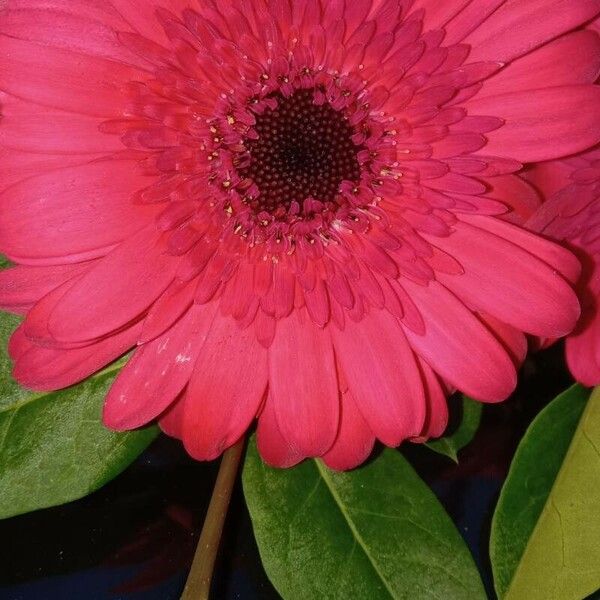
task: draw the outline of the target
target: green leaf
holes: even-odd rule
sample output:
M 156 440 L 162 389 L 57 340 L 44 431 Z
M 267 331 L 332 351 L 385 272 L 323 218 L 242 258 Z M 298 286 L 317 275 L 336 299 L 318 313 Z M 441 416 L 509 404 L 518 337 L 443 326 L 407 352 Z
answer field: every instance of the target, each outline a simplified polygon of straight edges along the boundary
M 426 443 L 425 445 L 432 450 L 438 453 L 447 456 L 458 464 L 458 451 L 471 442 L 479 427 L 481 419 L 482 408 L 482 404 L 463 395 L 461 404 L 462 411 L 460 423 L 457 429 L 450 435 Z
M 11 376 L 12 364 L 7 353 L 7 345 L 11 334 L 17 327 L 21 321 L 20 317 L 0 312 L 0 412 L 19 402 L 27 397 L 29 393 L 18 385 Z
M 20 321 L 19 317 L 0 312 L 0 519 L 66 502 L 85 496 L 111 480 L 128 466 L 148 445 L 156 436 L 159 430 L 155 427 L 124 433 L 111 432 L 102 426 L 100 418 L 104 397 L 118 369 L 124 363 L 118 363 L 72 388 L 52 393 L 37 394 L 21 388 L 10 376 L 11 362 L 7 353 L 8 338 Z
M 11 376 L 12 364 L 7 353 L 7 345 L 11 334 L 18 326 L 21 321 L 21 317 L 5 313 L 0 312 L 0 411 L 27 397 L 28 392 L 20 387 Z M 2 255 L 0 255 L 0 271 L 10 266 L 9 261 Z
M 588 402 L 589 392 L 580 386 L 574 386 L 559 396 L 538 415 L 521 441 L 499 499 L 493 520 L 490 551 L 497 593 L 500 598 L 508 600 L 580 600 L 600 588 L 600 389 L 595 390 Z
M 262 463 L 253 440 L 249 446 L 243 473 L 244 490 L 264 568 L 283 599 L 296 600 L 363 598 L 374 600 L 386 598 L 476 600 L 485 598 L 478 572 L 462 538 L 433 494 L 399 452 L 387 449 L 373 462 L 352 472 L 338 473 L 329 470 L 320 461 L 308 460 L 293 469 L 273 469 Z
M 109 370 L 67 390 L 46 394 L 31 394 L 0 413 L 0 518 L 7 517 L 65 503 L 82 497 L 101 487 L 119 474 L 145 449 L 158 433 L 157 427 L 152 427 L 125 433 L 115 433 L 103 427 L 100 417 L 103 400 L 114 377 L 114 370 Z

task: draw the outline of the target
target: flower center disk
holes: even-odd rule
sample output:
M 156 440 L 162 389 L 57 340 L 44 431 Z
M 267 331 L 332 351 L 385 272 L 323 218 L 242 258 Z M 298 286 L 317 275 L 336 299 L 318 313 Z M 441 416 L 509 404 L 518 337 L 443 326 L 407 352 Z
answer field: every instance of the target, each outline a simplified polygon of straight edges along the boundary
M 275 94 L 276 108 L 267 110 L 257 117 L 255 128 L 258 139 L 248 139 L 245 144 L 251 163 L 239 171 L 240 177 L 252 179 L 261 194 L 249 203 L 256 212 L 265 211 L 276 216 L 283 216 L 295 201 L 301 207 L 308 197 L 324 203 L 335 202 L 342 181 L 357 182 L 360 177 L 361 170 L 357 155 L 359 148 L 352 141 L 353 131 L 342 112 L 334 110 L 327 102 L 320 105 L 315 104 L 313 90 L 299 90 L 287 98 L 279 94 Z

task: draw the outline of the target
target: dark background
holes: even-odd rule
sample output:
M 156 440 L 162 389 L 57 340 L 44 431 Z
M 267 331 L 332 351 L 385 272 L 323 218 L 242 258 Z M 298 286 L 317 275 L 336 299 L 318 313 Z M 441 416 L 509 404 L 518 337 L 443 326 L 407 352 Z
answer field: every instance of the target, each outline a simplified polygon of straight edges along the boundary
M 161 436 L 128 470 L 101 490 L 79 501 L 0 522 L 0 600 L 165 600 L 178 599 L 184 584 L 219 463 L 198 463 L 187 457 L 178 442 Z M 522 371 L 520 387 L 506 403 L 485 406 L 481 426 L 473 442 L 461 452 L 459 466 L 423 447 L 405 444 L 402 450 L 444 505 L 471 549 L 492 599 L 491 571 L 487 554 L 491 515 L 515 449 L 526 428 L 541 408 L 572 383 L 565 370 L 561 346 L 555 346 L 528 359 Z M 279 598 L 262 569 L 239 482 L 235 490 L 213 583 L 213 598 L 218 600 L 249 599 L 271 600 Z M 459 417 L 457 401 L 450 403 L 456 421 Z

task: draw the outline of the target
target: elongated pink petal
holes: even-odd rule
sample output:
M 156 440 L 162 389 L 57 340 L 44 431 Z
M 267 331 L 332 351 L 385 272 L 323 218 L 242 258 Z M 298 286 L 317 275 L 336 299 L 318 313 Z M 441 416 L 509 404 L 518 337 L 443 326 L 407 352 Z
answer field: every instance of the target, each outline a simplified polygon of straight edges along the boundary
M 91 116 L 109 118 L 119 116 L 119 110 L 124 104 L 126 99 L 124 85 L 129 82 L 142 79 L 140 72 L 136 69 L 111 60 L 41 45 L 0 35 L 0 89 L 18 97 L 46 107 L 60 109 Z M 17 78 L 11 77 L 13 70 L 18 70 L 21 75 Z
M 567 363 L 571 372 L 577 381 L 585 385 L 591 387 L 600 384 L 600 356 L 597 351 L 600 347 L 600 321 L 597 316 L 587 323 L 582 331 L 566 340 L 566 353 Z
M 0 144 L 5 148 L 39 154 L 62 154 L 66 155 L 108 153 L 120 151 L 123 147 L 122 143 L 116 136 L 99 134 L 100 119 L 83 115 L 76 115 L 56 109 L 33 105 L 7 94 L 0 93 L 0 101 L 2 105 L 2 125 L 0 129 Z M 86 160 L 95 158 L 91 155 Z
M 11 0 L 11 6 L 16 9 L 4 13 L 0 22 L 0 33 L 15 38 L 66 50 L 105 58 L 146 69 L 150 63 L 133 53 L 121 44 L 115 32 L 128 29 L 128 24 L 105 3 L 79 2 L 79 6 L 67 0 L 41 1 L 35 0 L 29 3 L 18 3 Z
M 446 392 L 435 373 L 427 363 L 419 358 L 419 367 L 421 371 L 424 383 L 427 411 L 425 422 L 420 436 L 411 440 L 414 442 L 423 442 L 430 438 L 440 437 L 444 432 L 448 423 L 449 414 L 446 398 Z
M 80 263 L 72 265 L 68 264 L 49 267 L 39 267 L 17 266 L 0 271 L 0 308 L 8 311 L 29 308 L 47 294 L 67 281 L 83 273 L 90 268 L 93 263 Z
M 485 312 L 521 330 L 537 335 L 552 337 L 559 337 L 573 330 L 580 313 L 578 300 L 570 285 L 551 267 L 520 247 L 501 237 L 490 234 L 487 230 L 464 223 L 458 223 L 452 236 L 436 240 L 442 249 L 458 259 L 464 269 L 464 274 L 457 276 L 441 273 L 436 277 L 464 301 L 477 310 Z M 478 248 L 486 248 L 484 254 Z M 538 239 L 532 236 L 534 242 Z
M 328 331 L 324 331 L 315 326 L 306 313 L 295 311 L 288 317 L 279 322 L 274 340 L 269 350 L 269 377 L 270 393 L 279 429 L 286 440 L 304 456 L 321 456 L 333 445 L 339 423 L 339 395 L 332 343 Z
M 85 274 L 64 296 L 49 318 L 49 332 L 59 340 L 68 341 L 91 340 L 115 330 L 140 317 L 172 281 L 178 260 L 165 254 L 159 235 L 152 225 L 130 238 Z M 122 277 L 121 273 L 127 273 L 127 278 Z
M 138 173 L 132 161 L 106 161 L 64 169 L 29 178 L 6 190 L 0 197 L 0 248 L 4 253 L 20 259 L 53 257 L 58 261 L 62 256 L 98 250 L 101 256 L 104 249 L 109 248 L 131 236 L 153 219 L 156 213 L 156 208 L 136 206 L 130 200 L 137 189 L 144 186 L 147 179 Z
M 167 40 L 165 33 L 155 15 L 155 11 L 159 8 L 167 9 L 179 14 L 185 9 L 190 9 L 189 0 L 109 0 L 109 2 L 120 15 L 138 32 L 142 35 L 159 42 L 166 42 Z
M 139 343 L 145 343 L 157 337 L 163 333 L 192 305 L 194 292 L 196 287 L 196 280 L 188 282 L 181 282 L 175 281 L 156 301 L 150 309 L 144 321 L 143 329 Z
M 165 412 L 160 416 L 158 423 L 161 429 L 166 435 L 182 440 L 183 438 L 184 410 L 185 392 L 183 392 L 181 396 L 173 402 Z
M 292 445 L 283 435 L 277 422 L 274 405 L 272 398 L 268 397 L 262 412 L 259 418 L 257 430 L 257 446 L 261 456 L 266 463 L 275 467 L 285 468 L 293 466 L 301 461 L 304 457 L 300 450 Z
M 102 158 L 102 153 L 89 154 L 73 154 L 65 155 L 32 153 L 0 146 L 0 193 L 23 180 L 46 172 L 88 163 L 96 159 Z
M 24 386 L 38 391 L 47 391 L 68 387 L 85 379 L 122 355 L 134 346 L 138 335 L 142 329 L 139 323 L 123 331 L 82 348 L 65 349 L 47 348 L 31 344 L 29 349 L 18 356 L 13 372 L 14 377 Z
M 584 23 L 594 17 L 600 10 L 599 0 L 581 0 L 574 4 L 571 0 L 513 0 L 504 3 L 497 11 L 471 34 L 464 41 L 472 46 L 471 60 L 496 60 L 507 62 L 527 53 L 544 43 Z
M 487 314 L 483 313 L 478 316 L 501 343 L 512 358 L 516 368 L 520 368 L 524 361 L 528 350 L 528 344 L 527 337 L 519 330 Z
M 432 282 L 426 287 L 404 280 L 403 285 L 407 292 L 419 306 L 425 325 L 425 335 L 419 335 L 405 327 L 405 332 L 411 346 L 432 368 L 452 385 L 476 399 L 491 402 L 504 400 L 513 391 L 516 384 L 516 372 L 510 357 L 496 340 L 466 306 L 437 282 Z
M 600 74 L 600 36 L 590 31 L 577 31 L 561 37 L 515 61 L 486 81 L 481 91 L 476 97 L 481 98 L 521 90 L 533 90 L 558 86 L 594 83 Z M 558 61 L 557 56 L 562 57 Z
M 364 462 L 372 452 L 375 441 L 375 437 L 364 418 L 358 409 L 350 391 L 347 391 L 342 395 L 339 432 L 333 445 L 329 451 L 323 455 L 323 460 L 328 467 L 337 470 L 347 470 L 355 468 Z
M 537 257 L 555 270 L 571 283 L 576 283 L 581 274 L 581 265 L 574 253 L 562 246 L 541 236 L 533 235 L 528 231 L 499 219 L 490 219 L 485 217 L 468 215 L 461 215 L 461 220 L 479 228 L 494 234 L 515 244 Z M 538 213 L 548 205 L 547 201 L 539 208 Z
M 67 292 L 72 289 L 82 276 L 76 276 L 66 281 L 55 288 L 44 296 L 37 302 L 33 306 L 27 314 L 23 324 L 24 331 L 29 339 L 36 344 L 53 347 L 68 347 L 70 344 L 60 344 L 51 335 L 49 329 L 49 321 L 51 315 Z M 73 344 L 81 346 L 89 345 L 85 340 L 82 344 Z
M 372 431 L 386 445 L 397 446 L 405 439 L 416 436 L 420 433 L 425 417 L 425 401 L 422 381 L 412 350 L 407 342 L 400 326 L 394 317 L 385 311 L 374 311 L 357 323 L 349 323 L 343 332 L 333 326 L 332 331 L 337 357 L 356 403 Z
M 521 224 L 527 220 L 539 207 L 542 202 L 541 197 L 534 187 L 521 177 L 517 175 L 509 174 L 487 178 L 486 181 L 490 184 L 491 188 L 487 196 L 500 201 L 508 208 L 510 212 L 503 214 L 503 219 L 508 220 L 511 222 Z
M 547 160 L 581 151 L 600 141 L 600 125 L 595 117 L 595 111 L 600 101 L 600 88 L 595 86 L 567 86 L 543 89 L 520 91 L 471 100 L 468 104 L 469 112 L 477 115 L 497 115 L 506 121 L 504 126 L 487 134 L 488 142 L 485 148 L 486 153 L 511 157 L 523 162 L 530 162 Z
M 242 330 L 234 319 L 218 315 L 214 321 L 194 367 L 194 371 L 186 394 L 183 438 L 187 451 L 197 459 L 210 460 L 218 456 L 241 437 L 255 417 L 266 390 L 268 378 L 267 351 L 256 340 L 252 331 L 248 329 Z
M 137 428 L 149 422 L 165 411 L 187 384 L 192 375 L 197 357 L 201 350 L 208 334 L 216 309 L 214 305 L 193 306 L 171 329 L 152 341 L 138 347 L 133 356 L 117 377 L 107 396 L 103 412 L 103 423 L 114 430 L 124 430 Z

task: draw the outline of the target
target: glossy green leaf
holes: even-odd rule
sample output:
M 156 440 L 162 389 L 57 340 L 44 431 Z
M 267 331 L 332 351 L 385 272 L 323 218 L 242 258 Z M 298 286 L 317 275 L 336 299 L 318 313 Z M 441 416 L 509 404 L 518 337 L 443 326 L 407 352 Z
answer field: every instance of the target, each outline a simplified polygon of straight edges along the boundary
M 449 435 L 443 437 L 426 443 L 425 445 L 432 450 L 438 453 L 447 456 L 458 464 L 458 451 L 471 442 L 479 427 L 481 419 L 482 408 L 482 404 L 463 395 L 461 406 L 461 414 L 460 423 L 454 432 Z
M 22 388 L 10 377 L 11 363 L 6 350 L 9 335 L 20 321 L 16 316 L 0 313 L 0 519 L 77 499 L 99 488 L 120 473 L 141 453 L 156 436 L 159 430 L 155 427 L 124 433 L 111 432 L 102 426 L 100 418 L 104 397 L 120 365 L 116 364 L 103 372 L 74 387 L 54 393 L 35 394 Z
M 272 582 L 285 600 L 313 600 L 317 598 L 426 599 L 479 600 L 485 597 L 477 570 L 462 538 L 436 498 L 398 451 L 388 449 L 368 465 L 351 472 L 337 473 L 329 470 L 320 461 L 308 460 L 293 469 L 273 469 L 262 463 L 253 440 L 249 447 L 243 473 L 244 491 L 264 567 Z
M 538 415 L 521 441 L 500 497 L 493 520 L 490 551 L 498 597 L 507 600 L 580 600 L 600 588 L 600 391 L 595 391 L 588 402 L 589 392 L 578 385 L 558 397 Z

